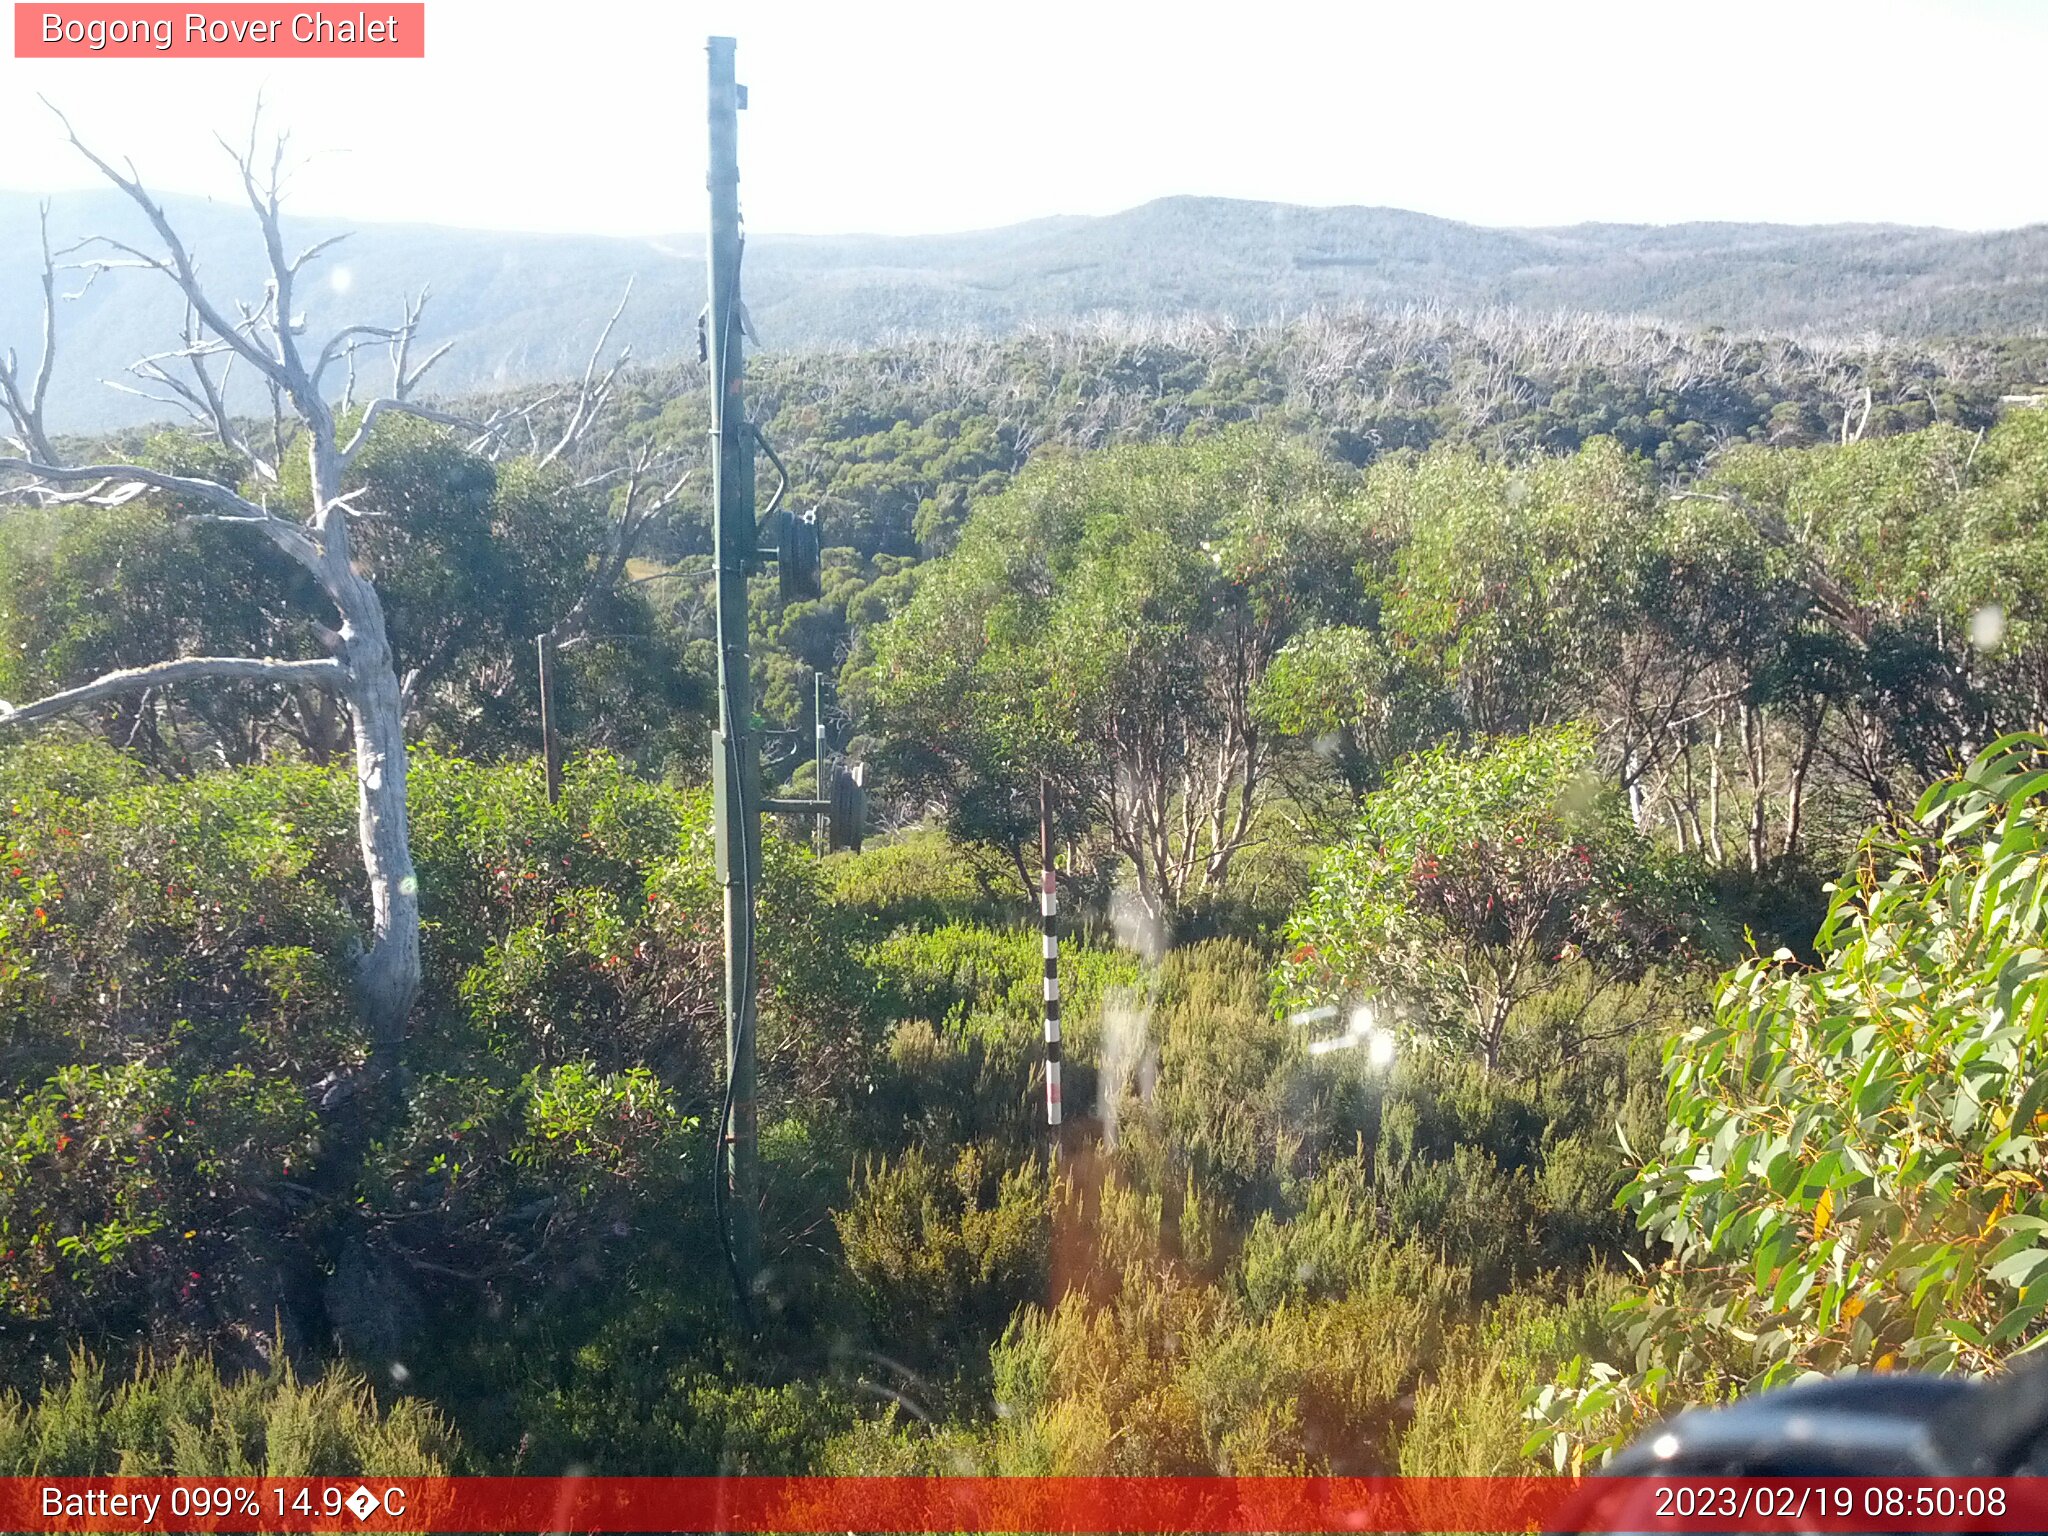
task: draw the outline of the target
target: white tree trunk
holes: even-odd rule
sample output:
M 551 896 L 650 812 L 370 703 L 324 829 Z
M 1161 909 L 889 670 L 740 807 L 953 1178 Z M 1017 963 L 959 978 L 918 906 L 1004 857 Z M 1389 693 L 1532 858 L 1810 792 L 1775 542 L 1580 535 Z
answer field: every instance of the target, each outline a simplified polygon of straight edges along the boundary
M 418 884 L 410 852 L 403 692 L 386 635 L 382 604 L 369 581 L 354 577 L 355 599 L 344 612 L 342 639 L 349 680 L 346 692 L 354 744 L 358 797 L 359 841 L 372 904 L 372 935 L 358 975 L 358 1005 L 371 1041 L 373 1067 L 381 1073 L 396 1066 L 405 1038 L 407 1018 L 422 982 Z
M 33 380 L 24 388 L 12 353 L 0 365 L 0 407 L 19 455 L 0 458 L 0 471 L 27 477 L 0 494 L 44 502 L 116 505 L 150 488 L 182 495 L 206 508 L 199 516 L 244 527 L 271 540 L 312 575 L 337 612 L 338 629 L 323 632 L 331 656 L 325 660 L 212 657 L 178 658 L 115 673 L 22 707 L 0 704 L 0 722 L 28 723 L 103 697 L 203 678 L 256 678 L 294 685 L 315 683 L 341 696 L 348 713 L 356 763 L 360 846 L 372 910 L 372 930 L 357 973 L 357 1008 L 369 1039 L 371 1072 L 380 1077 L 397 1067 L 422 979 L 418 886 L 409 846 L 404 696 L 377 587 L 352 559 L 346 474 L 378 415 L 396 411 L 474 429 L 477 425 L 412 403 L 406 397 L 440 352 L 414 367 L 405 360 L 421 313 L 415 301 L 398 327 L 350 326 L 328 341 L 309 366 L 299 345 L 293 279 L 321 247 L 287 258 L 279 213 L 282 145 L 265 184 L 257 175 L 253 152 L 236 160 L 270 260 L 266 299 L 232 319 L 201 287 L 195 260 L 138 179 L 90 151 L 73 136 L 72 143 L 145 214 L 163 244 L 161 257 L 107 241 L 128 259 L 114 263 L 158 271 L 181 289 L 190 315 L 182 357 L 194 376 L 184 382 L 159 359 L 140 364 L 144 378 L 171 390 L 210 434 L 242 455 L 258 480 L 282 490 L 276 466 L 253 451 L 229 416 L 208 360 L 223 357 L 248 363 L 266 380 L 280 416 L 289 411 L 305 428 L 313 502 L 305 522 L 284 518 L 225 484 L 131 465 L 65 466 L 57 463 L 41 409 L 55 342 L 54 262 L 45 244 L 45 333 L 43 354 Z M 368 403 L 354 435 L 344 445 L 321 383 L 326 370 L 366 340 L 386 341 L 393 351 L 393 393 Z

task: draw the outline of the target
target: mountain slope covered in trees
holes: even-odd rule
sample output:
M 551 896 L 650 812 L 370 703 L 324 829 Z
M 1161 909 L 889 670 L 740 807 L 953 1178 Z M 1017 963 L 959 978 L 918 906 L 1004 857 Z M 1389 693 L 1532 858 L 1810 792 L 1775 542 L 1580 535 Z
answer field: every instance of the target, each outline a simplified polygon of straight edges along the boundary
M 1629 314 L 1738 330 L 1813 328 L 1904 336 L 2037 333 L 2048 316 L 2048 227 L 1977 233 L 1893 226 L 1591 225 L 1529 230 L 1490 229 L 1398 209 L 1291 205 L 1181 196 L 1102 217 L 1045 219 L 993 230 L 930 236 L 751 237 L 748 301 L 763 342 L 778 350 L 873 342 L 895 333 L 1007 332 L 1111 311 L 1144 317 L 1203 313 L 1259 323 L 1320 308 L 1416 305 Z M 687 348 L 704 289 L 700 236 L 615 239 L 296 219 L 289 226 L 309 243 L 355 227 L 303 300 L 315 329 L 336 313 L 394 313 L 421 273 L 435 273 L 426 339 L 459 342 L 438 382 L 445 388 L 478 389 L 565 376 L 580 367 L 589 340 L 631 279 L 637 290 L 619 331 L 645 362 L 673 358 Z M 99 382 L 124 377 L 132 338 L 176 327 L 176 296 L 148 273 L 109 273 L 66 309 L 68 364 L 53 393 L 53 422 L 77 431 L 148 419 L 162 409 Z M 37 203 L 25 194 L 0 191 L 0 336 L 36 334 Z M 171 197 L 164 204 L 223 289 L 239 291 L 258 280 L 233 202 Z M 96 232 L 139 241 L 138 214 L 112 196 L 80 193 L 54 199 L 50 231 L 60 246 Z

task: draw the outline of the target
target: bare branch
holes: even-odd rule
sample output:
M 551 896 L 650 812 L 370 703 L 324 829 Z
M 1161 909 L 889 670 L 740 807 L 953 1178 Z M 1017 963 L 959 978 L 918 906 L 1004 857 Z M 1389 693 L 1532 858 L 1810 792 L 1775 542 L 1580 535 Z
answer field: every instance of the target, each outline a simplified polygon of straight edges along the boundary
M 694 477 L 695 470 L 687 470 L 661 490 L 642 502 L 641 493 L 654 466 L 652 448 L 642 447 L 630 467 L 620 501 L 620 512 L 610 527 L 606 545 L 582 594 L 546 634 L 559 649 L 582 640 L 589 611 L 601 596 L 618 585 L 640 537 L 653 518 L 673 504 Z
M 117 261 L 105 258 L 84 259 L 66 263 L 65 269 L 86 272 L 88 286 L 106 271 L 143 270 L 172 273 L 172 266 L 165 258 L 155 257 L 103 233 L 84 237 L 56 253 L 60 257 L 68 257 L 101 245 L 130 259 Z
M 614 465 L 594 472 L 575 481 L 575 487 L 580 490 L 593 489 L 630 472 L 632 465 Z
M 101 505 L 120 505 L 149 488 L 194 498 L 220 509 L 207 520 L 251 525 L 308 568 L 317 568 L 318 550 L 300 525 L 274 515 L 265 507 L 216 482 L 132 465 L 53 466 L 11 457 L 0 457 L 0 472 L 14 472 L 34 477 L 34 481 L 87 487 L 83 492 L 60 493 L 39 482 L 11 490 L 10 495 L 31 495 L 47 504 L 91 503 Z
M 316 242 L 305 250 L 289 264 L 290 271 L 295 275 L 308 263 L 332 247 L 350 238 L 350 232 L 345 231 Z
M 275 139 L 266 181 L 259 183 L 256 171 L 256 149 L 263 109 L 260 98 L 252 116 L 248 150 L 240 153 L 221 139 L 240 174 L 246 195 L 262 233 L 271 268 L 270 298 L 273 331 L 277 342 L 277 360 L 286 376 L 280 380 L 302 411 L 309 410 L 308 402 L 300 393 L 312 394 L 312 382 L 301 361 L 295 338 L 297 329 L 292 304 L 293 285 L 299 268 L 285 254 L 281 224 L 281 188 L 288 135 L 281 133 Z
M 131 465 L 102 465 L 54 466 L 12 457 L 0 457 L 0 471 L 19 473 L 62 484 L 131 481 L 150 488 L 197 497 L 255 521 L 272 520 L 268 510 L 218 482 Z
M 44 97 L 45 104 L 59 120 L 71 145 L 142 211 L 166 247 L 167 257 L 157 259 L 113 240 L 101 242 L 135 257 L 143 266 L 167 273 L 182 289 L 210 331 L 228 341 L 240 355 L 290 393 L 294 382 L 284 352 L 273 357 L 242 327 L 231 321 L 207 295 L 199 280 L 195 261 L 160 205 L 150 196 L 131 166 L 126 175 L 83 142 L 64 113 Z M 266 229 L 266 244 L 275 232 L 274 224 Z M 295 404 L 305 405 L 294 394 Z
M 379 416 L 388 412 L 408 415 L 475 434 L 480 443 L 497 434 L 498 417 L 481 421 L 392 397 L 380 397 L 368 403 L 361 421 L 348 443 L 339 450 L 339 464 L 345 469 L 367 441 L 372 427 Z
M 355 346 L 351 345 L 346 352 L 346 374 L 338 408 L 341 414 L 346 415 L 353 407 L 356 383 Z
M 185 335 L 186 355 L 209 410 L 216 435 L 223 444 L 240 453 L 262 479 L 274 484 L 280 481 L 277 463 L 260 455 L 235 427 L 226 404 L 226 385 L 233 366 L 233 353 L 229 350 L 221 379 L 217 384 L 206 367 L 206 358 L 227 350 L 226 342 L 205 342 L 197 309 L 188 307 Z M 282 440 L 274 444 L 281 457 Z
M 194 681 L 217 679 L 255 680 L 286 684 L 312 684 L 340 690 L 348 676 L 341 663 L 332 659 L 294 661 L 249 657 L 187 657 L 107 673 L 91 682 L 19 707 L 0 700 L 0 726 L 26 724 L 56 716 L 108 697 Z
M 392 393 L 395 398 L 403 400 L 409 392 L 407 381 L 407 360 L 411 343 L 416 333 L 419 320 L 428 296 L 427 290 L 423 288 L 418 298 L 406 301 L 403 324 L 394 332 L 391 348 L 393 382 Z
M 100 268 L 91 264 L 65 264 L 58 270 L 83 270 L 86 274 L 85 281 L 77 289 L 64 292 L 61 296 L 67 302 L 79 300 L 87 295 L 100 274 Z
M 442 344 L 429 353 L 426 359 L 402 378 L 399 391 L 400 398 L 406 398 L 427 372 L 452 350 L 455 343 L 451 340 Z
M 347 327 L 333 335 L 323 347 L 314 365 L 312 376 L 316 385 L 321 381 L 327 370 L 335 361 L 352 356 L 357 344 L 378 341 L 390 341 L 399 336 L 401 328 L 366 324 L 356 324 Z
M 574 447 L 586 436 L 608 402 L 618 375 L 631 357 L 631 347 L 624 348 L 600 377 L 598 372 L 603 352 L 631 297 L 634 282 L 629 279 L 622 297 L 600 332 L 592 351 L 567 422 L 555 445 L 540 458 L 541 465 L 550 464 Z
M 349 364 L 351 385 L 347 393 L 353 395 L 354 354 L 360 347 L 377 341 L 389 345 L 393 368 L 392 398 L 405 401 L 427 372 L 452 349 L 454 342 L 444 343 L 415 367 L 409 365 L 410 347 L 417 337 L 420 319 L 430 292 L 423 288 L 417 298 L 408 301 L 400 324 L 389 326 L 365 324 L 350 325 L 329 338 L 320 352 L 310 375 L 316 388 L 334 362 L 345 359 Z
M 184 412 L 228 448 L 238 453 L 260 478 L 274 485 L 280 481 L 276 465 L 259 454 L 236 427 L 227 406 L 224 388 L 227 375 L 217 382 L 206 366 L 208 358 L 225 354 L 231 371 L 233 356 L 226 343 L 205 338 L 196 309 L 188 305 L 181 347 L 138 360 L 130 365 L 130 371 L 145 381 L 172 391 L 173 399 L 108 380 L 109 387 L 162 403 Z M 189 384 L 172 372 L 168 364 L 183 361 L 195 380 Z
M 174 393 L 164 395 L 123 383 L 121 380 L 102 380 L 107 388 L 186 413 L 201 425 L 208 425 L 207 419 L 203 411 L 197 411 L 185 394 L 183 387 L 172 381 L 162 380 Z
M 44 425 L 44 407 L 56 349 L 55 294 L 55 262 L 49 242 L 48 225 L 49 204 L 44 201 L 39 210 L 43 264 L 41 283 L 43 291 L 43 332 L 41 356 L 26 395 L 21 388 L 17 358 L 11 348 L 0 361 L 0 401 L 14 427 L 14 439 L 28 456 L 46 463 L 56 458 Z

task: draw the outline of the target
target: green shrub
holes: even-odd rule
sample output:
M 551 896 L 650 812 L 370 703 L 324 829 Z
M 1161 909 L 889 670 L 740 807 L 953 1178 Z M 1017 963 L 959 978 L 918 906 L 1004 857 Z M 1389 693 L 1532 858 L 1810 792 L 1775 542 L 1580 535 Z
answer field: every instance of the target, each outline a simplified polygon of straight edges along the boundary
M 1201 1190 L 1235 1208 L 1273 1193 L 1291 1083 L 1304 1059 L 1293 1029 L 1277 1016 L 1271 1004 L 1266 961 L 1240 941 L 1212 941 L 1171 952 L 1163 961 L 1150 1026 L 1159 1042 L 1158 1084 L 1148 1118 Z
M 1406 1476 L 1482 1476 L 1529 1475 L 1537 1470 L 1526 1409 L 1528 1393 L 1574 1357 L 1604 1349 L 1614 1338 L 1612 1306 L 1627 1291 L 1626 1281 L 1610 1272 L 1597 1272 L 1557 1297 L 1541 1286 L 1502 1296 L 1446 1338 L 1441 1365 L 1416 1393 L 1414 1413 L 1401 1441 L 1398 1470 Z
M 924 1371 L 975 1370 L 1018 1306 L 1047 1294 L 1053 1191 L 1042 1165 L 1031 1163 L 1005 1170 L 968 1146 L 945 1168 L 914 1147 L 897 1159 L 865 1168 L 847 1208 L 834 1216 L 849 1276 L 882 1346 Z
M 988 1450 L 996 1471 L 1061 1475 L 1254 1475 L 1313 1472 L 1366 1473 L 1391 1469 L 1404 1397 L 1429 1362 L 1438 1332 L 1428 1303 L 1386 1291 L 1280 1308 L 1264 1316 L 1252 1315 L 1228 1289 L 1193 1282 L 1171 1262 L 1130 1262 L 1109 1296 L 1072 1292 L 1051 1308 L 1026 1307 L 992 1355 L 999 1415 Z
M 181 1081 L 164 1069 L 133 1065 L 65 1067 L 40 1087 L 0 1106 L 0 1306 L 17 1321 L 12 1345 L 26 1354 L 36 1341 L 134 1329 L 149 1308 L 186 1318 L 233 1293 L 245 1245 L 260 1237 L 271 1218 L 249 1204 L 248 1193 L 303 1172 L 317 1143 L 312 1110 L 296 1086 L 236 1068 Z
M 255 1477 L 443 1476 L 460 1469 L 455 1437 L 434 1409 L 410 1397 L 381 1404 L 365 1379 L 340 1367 L 308 1382 L 280 1363 L 267 1371 L 227 1379 L 204 1357 L 181 1355 L 167 1361 L 143 1360 L 130 1380 L 112 1381 L 102 1363 L 81 1351 L 72 1356 L 68 1373 L 54 1377 L 31 1397 L 0 1392 L 0 1475 L 15 1477 L 112 1476 Z
M 954 921 L 940 928 L 896 933 L 875 946 L 868 962 L 892 1014 L 938 1021 L 955 1015 L 998 1014 L 1027 1028 L 1034 1025 L 1042 1010 L 1042 952 L 1036 927 L 993 928 Z M 1137 987 L 1141 978 L 1137 960 L 1126 952 L 1072 940 L 1062 943 L 1060 956 L 1063 1014 L 1072 1021 L 1068 1041 L 1084 1058 L 1091 1056 L 1102 1003 L 1112 989 Z
M 1453 1255 L 1469 1270 L 1476 1295 L 1498 1295 L 1531 1267 L 1540 1248 L 1535 1228 L 1535 1197 L 1526 1170 L 1503 1171 L 1491 1155 L 1478 1146 L 1459 1145 L 1447 1161 L 1401 1165 L 1388 1169 L 1381 1194 L 1390 1232 L 1431 1247 L 1447 1257 Z
M 836 853 L 823 861 L 820 870 L 835 903 L 870 914 L 886 928 L 915 927 L 930 929 L 965 920 L 998 925 L 1015 921 L 1027 906 L 1026 891 L 1015 869 L 982 845 L 958 842 L 939 829 L 919 829 L 868 842 L 861 851 Z
M 538 1295 L 586 1283 L 705 1204 L 700 1118 L 715 1105 L 720 1064 L 718 901 L 705 796 L 638 780 L 615 759 L 588 756 L 569 765 L 561 805 L 549 807 L 533 765 L 486 766 L 416 751 L 410 779 L 415 854 L 423 885 L 425 983 L 399 1079 L 367 1101 L 330 1090 L 365 1053 L 348 978 L 362 923 L 352 770 L 285 764 L 158 781 L 83 747 L 0 755 L 8 809 L 0 874 L 0 1033 L 0 1303 L 22 1324 L 0 1335 L 0 1379 L 25 1384 L 66 1342 L 239 1349 L 283 1320 L 295 1335 L 323 1337 L 368 1322 L 380 1353 L 437 1315 L 471 1318 L 494 1276 L 542 1272 Z M 876 1034 L 839 920 L 819 899 L 809 856 L 769 839 L 761 943 L 763 1116 L 861 1100 Z
M 1244 1296 L 1255 1313 L 1265 1316 L 1289 1304 L 1370 1294 L 1398 1296 L 1424 1302 L 1438 1315 L 1454 1311 L 1469 1296 L 1472 1282 L 1469 1270 L 1433 1241 L 1417 1241 L 1414 1233 L 1391 1233 L 1380 1219 L 1362 1167 L 1340 1162 L 1309 1185 L 1304 1209 L 1289 1219 L 1261 1213 L 1251 1228 L 1239 1263 Z
M 995 1462 L 982 1425 L 928 1421 L 892 1402 L 880 1418 L 862 1420 L 828 1441 L 816 1465 L 817 1476 L 984 1476 Z
M 1589 729 L 1574 725 L 1491 741 L 1469 750 L 1448 744 L 1407 760 L 1364 802 L 1355 834 L 1325 855 L 1313 889 L 1290 920 L 1282 978 L 1289 995 L 1304 1002 L 1372 1003 L 1387 1024 L 1475 1058 L 1492 1074 L 1512 1055 L 1509 1027 L 1523 1004 L 1566 982 L 1581 958 L 1610 975 L 1631 977 L 1687 944 L 1696 909 L 1684 870 L 1641 835 L 1618 796 L 1594 774 L 1595 741 Z

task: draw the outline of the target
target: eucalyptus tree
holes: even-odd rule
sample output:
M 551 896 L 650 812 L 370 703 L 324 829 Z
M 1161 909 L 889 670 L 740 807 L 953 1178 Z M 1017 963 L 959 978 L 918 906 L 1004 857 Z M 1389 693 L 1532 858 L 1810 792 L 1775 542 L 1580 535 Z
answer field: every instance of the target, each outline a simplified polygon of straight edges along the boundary
M 2038 640 L 2043 600 L 2043 500 L 2048 472 L 2048 416 L 2020 410 L 1985 435 L 1948 427 L 1801 450 L 1739 450 L 1686 497 L 1721 504 L 1718 526 L 1776 574 L 1781 643 L 1750 648 L 1744 743 L 1758 764 L 1749 773 L 1761 790 L 1767 752 L 1786 758 L 1786 846 L 1796 840 L 1806 768 L 1814 759 L 1888 815 L 1902 815 L 1923 786 L 1951 770 L 2002 731 L 2041 723 L 2048 701 Z
M 1722 978 L 1713 1018 L 1670 1037 L 1665 1048 L 1666 1129 L 1660 1144 L 1632 1149 L 1639 1168 L 1623 1194 L 1643 1231 L 1670 1249 L 1621 1316 L 1613 1359 L 1580 1359 L 1534 1404 L 1562 1458 L 1608 1450 L 1675 1406 L 1731 1386 L 1750 1391 L 1820 1373 L 1860 1370 L 1984 1371 L 2042 1344 L 2048 1301 L 2048 1198 L 2043 1195 L 2048 989 L 2039 958 L 2046 937 L 2039 866 L 2048 820 L 2039 797 L 2048 781 L 2048 740 L 2021 733 L 1994 740 L 1961 772 L 1934 785 L 1899 826 L 1873 828 L 1837 883 L 1813 968 L 1785 953 L 1753 957 Z
M 1397 543 L 1381 582 L 1384 623 L 1416 665 L 1432 669 L 1455 695 L 1463 727 L 1484 736 L 1553 725 L 1588 714 L 1610 681 L 1635 668 L 1642 673 L 1624 684 L 1631 696 L 1612 722 L 1626 778 L 1632 778 L 1643 720 L 1667 708 L 1668 679 L 1658 678 L 1637 656 L 1643 563 L 1659 518 L 1656 490 L 1643 465 L 1609 439 L 1598 439 L 1572 455 L 1517 462 L 1486 460 L 1464 450 L 1439 449 L 1412 461 L 1376 465 L 1365 490 L 1371 516 Z
M 145 217 L 155 240 L 147 249 L 101 236 L 84 244 L 81 264 L 95 273 L 125 267 L 157 275 L 175 287 L 188 317 L 179 345 L 142 361 L 136 370 L 155 398 L 183 410 L 232 455 L 233 469 L 217 462 L 186 473 L 133 462 L 72 463 L 59 454 L 44 415 L 58 348 L 57 257 L 44 239 L 44 325 L 40 355 L 32 372 L 9 351 L 0 390 L 13 452 L 0 460 L 9 498 L 45 508 L 119 508 L 156 493 L 178 517 L 259 540 L 304 575 L 328 612 L 307 625 L 322 655 L 177 655 L 119 668 L 32 700 L 0 707 L 0 724 L 29 726 L 112 698 L 204 682 L 245 681 L 320 690 L 340 700 L 356 770 L 359 843 L 368 889 L 372 928 L 357 968 L 356 994 L 376 1074 L 396 1065 L 421 979 L 419 890 L 408 839 L 406 709 L 409 683 L 397 670 L 383 598 L 358 554 L 357 525 L 377 512 L 348 481 L 381 418 L 408 414 L 487 436 L 472 423 L 416 402 L 412 394 L 445 348 L 415 359 L 422 305 L 412 302 L 396 325 L 347 324 L 315 348 L 306 338 L 297 296 L 300 277 L 333 240 L 291 254 L 282 221 L 283 141 L 262 165 L 253 129 L 247 149 L 231 152 L 265 252 L 269 276 L 260 297 L 235 304 L 207 288 L 192 251 L 132 168 L 124 171 L 85 145 L 65 124 L 70 143 Z M 357 354 L 374 345 L 389 349 L 391 388 L 344 415 L 337 398 L 354 379 Z M 270 398 L 272 432 L 253 431 L 231 411 L 224 379 L 232 366 L 252 371 Z M 288 466 L 287 453 L 301 458 L 303 480 Z
M 1312 888 L 1289 919 L 1285 986 L 1303 1005 L 1367 1006 L 1438 1045 L 1473 1056 L 1489 1074 L 1501 1067 L 1515 1010 L 1570 980 L 1580 962 L 1593 966 L 1597 981 L 1628 976 L 1689 945 L 1682 875 L 1635 829 L 1615 792 L 1596 778 L 1592 732 L 1575 724 L 1502 739 L 1468 750 L 1447 744 L 1408 759 L 1364 802 L 1351 836 L 1324 853 Z
M 869 637 L 851 675 L 894 759 L 889 776 L 942 804 L 957 832 L 1010 849 L 1015 857 L 1035 836 L 1039 779 L 1050 780 L 1066 831 L 1101 833 L 1132 870 L 1138 901 L 1153 920 L 1169 920 L 1195 898 L 1223 891 L 1267 791 L 1273 744 L 1257 703 L 1263 678 L 1286 642 L 1310 625 L 1349 617 L 1358 597 L 1351 571 L 1356 537 L 1337 471 L 1303 447 L 1247 430 L 1193 443 L 1125 447 L 1036 459 L 1006 492 L 976 506 L 952 552 L 933 564 L 905 609 Z

